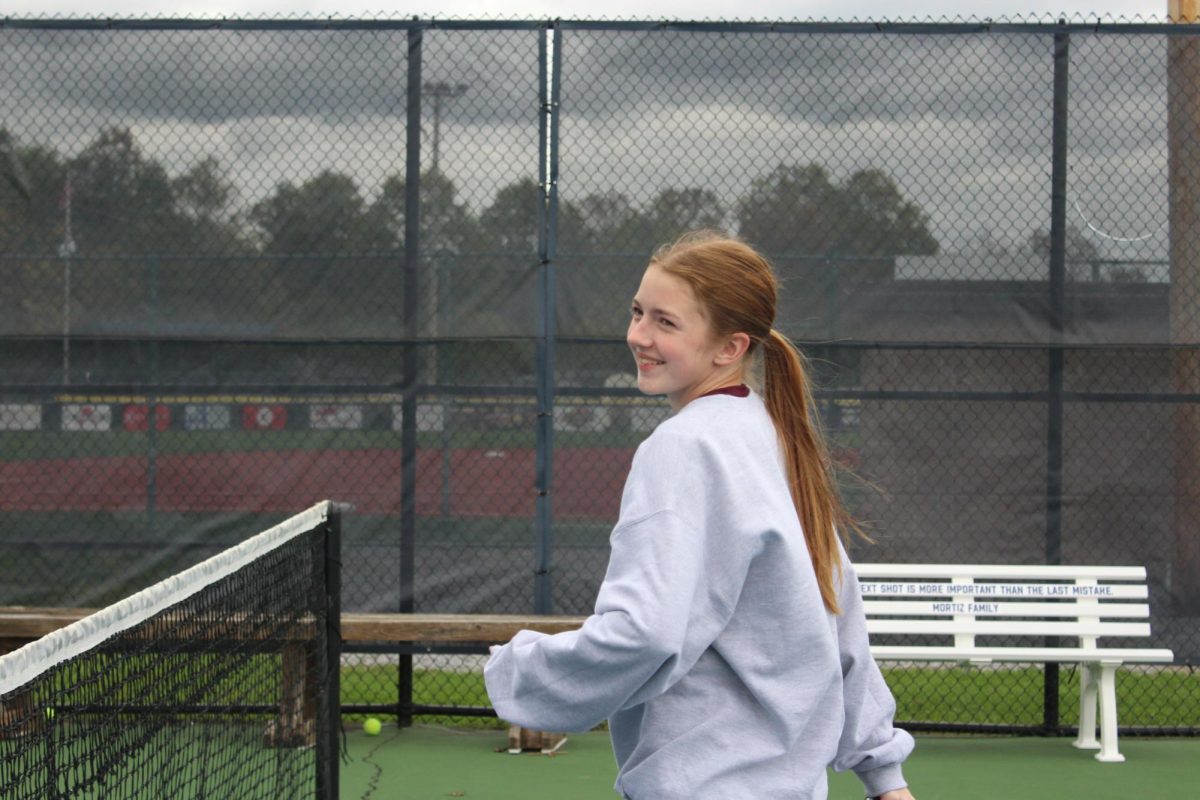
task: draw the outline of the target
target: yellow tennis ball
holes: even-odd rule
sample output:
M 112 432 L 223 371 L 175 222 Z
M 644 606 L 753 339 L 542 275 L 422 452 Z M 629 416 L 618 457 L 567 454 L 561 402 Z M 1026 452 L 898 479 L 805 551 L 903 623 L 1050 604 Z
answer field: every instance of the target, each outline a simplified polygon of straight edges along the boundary
M 370 736 L 376 736 L 381 732 L 382 726 L 380 720 L 371 716 L 363 722 L 363 731 Z

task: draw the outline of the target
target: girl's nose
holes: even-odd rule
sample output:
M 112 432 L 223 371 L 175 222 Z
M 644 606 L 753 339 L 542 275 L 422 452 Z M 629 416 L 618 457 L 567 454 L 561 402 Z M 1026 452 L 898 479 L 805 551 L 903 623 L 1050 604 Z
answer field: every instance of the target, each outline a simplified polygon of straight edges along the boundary
M 645 333 L 644 320 L 639 320 L 633 319 L 630 322 L 627 332 L 627 344 L 632 347 L 636 346 L 645 347 L 649 345 L 648 338 Z

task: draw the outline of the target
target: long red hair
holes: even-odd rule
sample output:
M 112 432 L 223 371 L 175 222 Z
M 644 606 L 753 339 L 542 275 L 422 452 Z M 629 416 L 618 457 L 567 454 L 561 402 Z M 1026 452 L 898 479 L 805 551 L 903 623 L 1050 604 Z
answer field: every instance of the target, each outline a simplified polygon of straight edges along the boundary
M 838 539 L 849 530 L 862 531 L 843 504 L 837 489 L 833 463 L 821 429 L 805 358 L 785 336 L 773 328 L 779 285 L 769 261 L 748 244 L 717 232 L 704 230 L 687 234 L 674 243 L 657 249 L 649 262 L 688 284 L 707 316 L 715 338 L 744 332 L 751 339 L 748 354 L 761 353 L 763 398 L 781 442 L 791 494 L 802 528 L 825 607 L 838 614 L 836 583 L 842 578 Z

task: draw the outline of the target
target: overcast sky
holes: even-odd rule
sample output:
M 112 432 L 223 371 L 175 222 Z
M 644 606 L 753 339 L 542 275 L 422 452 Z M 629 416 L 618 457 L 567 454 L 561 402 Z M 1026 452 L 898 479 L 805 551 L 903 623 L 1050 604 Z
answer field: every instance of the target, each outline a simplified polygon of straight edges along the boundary
M 742 0 L 606 0 L 600 4 L 590 0 L 360 0 L 356 3 L 343 0 L 11 0 L 5 3 L 5 15 L 22 17 L 56 15 L 87 16 L 189 16 L 332 15 L 362 17 L 420 16 L 425 17 L 506 17 L 717 19 L 892 19 L 1035 18 L 1059 14 L 1152 20 L 1164 19 L 1168 0 L 968 0 L 919 0 L 907 3 L 879 0 L 761 0 L 750 5 Z
M 812 38 L 799 50 L 789 37 L 752 37 L 694 48 L 685 34 L 655 34 L 656 47 L 644 48 L 645 34 L 573 33 L 565 53 L 560 185 L 567 200 L 613 191 L 642 204 L 663 187 L 704 186 L 731 206 L 754 178 L 782 164 L 820 163 L 839 181 L 858 169 L 883 168 L 905 196 L 927 212 L 944 252 L 968 250 L 982 236 L 1013 246 L 1049 223 L 1051 48 L 1046 36 Z M 30 66 L 24 80 L 0 85 L 0 109 L 16 139 L 74 157 L 106 127 L 129 127 L 141 151 L 176 176 L 212 155 L 236 184 L 239 204 L 248 208 L 286 182 L 298 184 L 327 168 L 351 176 L 368 200 L 404 165 L 404 51 L 394 34 L 241 32 L 123 33 L 104 37 L 12 31 L 6 61 Z M 1166 244 L 1165 52 L 1158 37 L 1080 36 L 1072 47 L 1071 221 L 1112 258 L 1157 258 Z M 543 0 L 505 0 L 485 14 L 484 0 L 419 0 L 358 12 L 340 0 L 118 0 L 8 0 L 10 16 L 288 16 L 492 18 L 513 18 L 834 19 L 904 19 L 1051 19 L 1055 17 L 1165 20 L 1166 1 L 1052 0 L 892 3 L 871 0 L 764 1 L 754 5 L 727 0 L 613 0 L 603 5 Z M 502 186 L 537 175 L 536 36 L 522 32 L 494 36 L 445 31 L 432 38 L 425 54 L 427 75 L 471 87 L 441 117 L 441 169 L 455 182 L 459 200 L 482 210 Z M 785 62 L 793 68 L 763 83 L 764 68 Z

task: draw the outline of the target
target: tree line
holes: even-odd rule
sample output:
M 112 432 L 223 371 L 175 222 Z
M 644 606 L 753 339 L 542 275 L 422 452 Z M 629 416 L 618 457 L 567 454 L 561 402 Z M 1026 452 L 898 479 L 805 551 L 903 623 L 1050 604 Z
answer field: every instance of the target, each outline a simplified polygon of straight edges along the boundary
M 280 181 L 263 198 L 245 204 L 226 167 L 209 155 L 174 176 L 163 163 L 147 155 L 129 128 L 106 128 L 74 156 L 65 156 L 45 144 L 21 145 L 0 128 L 10 179 L 0 182 L 0 248 L 6 253 L 37 257 L 71 254 L 88 258 L 156 254 L 238 257 L 387 253 L 404 248 L 406 183 L 404 175 L 385 175 L 375 192 L 366 191 L 349 175 L 327 168 L 302 181 Z M 735 231 L 768 253 L 862 257 L 932 254 L 939 250 L 925 211 L 904 196 L 892 178 L 881 168 L 862 169 L 838 181 L 820 164 L 781 164 L 752 180 L 743 196 L 728 199 L 705 187 L 665 187 L 640 204 L 615 190 L 560 199 L 557 242 L 561 252 L 647 252 L 689 229 L 710 226 Z M 485 252 L 530 254 L 536 252 L 539 185 L 530 177 L 501 186 L 479 212 L 472 209 L 449 176 L 431 169 L 420 176 L 421 250 L 442 255 Z

